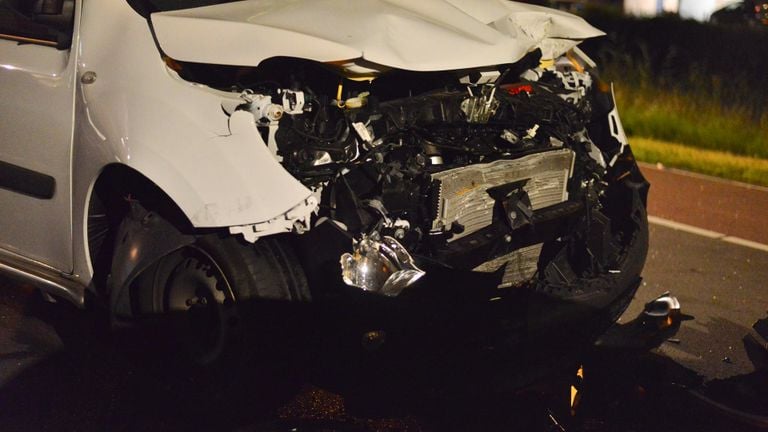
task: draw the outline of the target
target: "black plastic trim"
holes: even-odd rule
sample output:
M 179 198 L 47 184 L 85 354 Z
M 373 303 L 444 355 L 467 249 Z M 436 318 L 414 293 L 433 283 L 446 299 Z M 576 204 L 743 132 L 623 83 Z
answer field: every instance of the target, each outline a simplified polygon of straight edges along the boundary
M 41 199 L 49 199 L 53 198 L 55 194 L 56 184 L 54 177 L 2 161 L 0 161 L 0 187 L 11 191 Z

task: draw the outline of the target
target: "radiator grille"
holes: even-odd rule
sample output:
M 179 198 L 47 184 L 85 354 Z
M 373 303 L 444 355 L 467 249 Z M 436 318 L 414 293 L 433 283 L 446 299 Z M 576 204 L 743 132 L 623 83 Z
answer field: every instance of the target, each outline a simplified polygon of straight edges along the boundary
M 490 188 L 522 180 L 529 180 L 524 187 L 530 198 L 533 210 L 538 210 L 567 200 L 567 182 L 571 172 L 575 153 L 568 149 L 560 149 L 553 151 L 534 154 L 512 160 L 500 160 L 485 164 L 477 164 L 443 171 L 432 175 L 433 179 L 439 181 L 439 197 L 437 201 L 437 215 L 431 228 L 435 231 L 449 229 L 454 222 L 460 223 L 464 228 L 463 232 L 452 237 L 450 242 L 473 233 L 492 224 L 494 201 L 486 191 Z

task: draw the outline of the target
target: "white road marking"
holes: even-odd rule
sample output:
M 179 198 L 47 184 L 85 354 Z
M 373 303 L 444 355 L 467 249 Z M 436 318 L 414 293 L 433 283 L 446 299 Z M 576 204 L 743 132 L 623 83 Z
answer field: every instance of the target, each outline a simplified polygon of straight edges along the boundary
M 686 232 L 714 239 L 720 239 L 725 237 L 725 234 L 693 226 L 658 217 L 649 215 L 647 220 L 651 223 Z
M 730 236 L 725 236 L 721 240 L 731 243 L 760 250 L 768 252 L 768 245 L 748 240 L 736 237 Z
M 729 236 L 725 234 L 705 229 L 682 223 L 654 216 L 649 215 L 648 218 L 649 223 L 705 237 L 713 239 L 720 240 L 730 243 L 762 251 L 768 252 L 768 245 L 761 243 L 748 240 L 733 236 Z

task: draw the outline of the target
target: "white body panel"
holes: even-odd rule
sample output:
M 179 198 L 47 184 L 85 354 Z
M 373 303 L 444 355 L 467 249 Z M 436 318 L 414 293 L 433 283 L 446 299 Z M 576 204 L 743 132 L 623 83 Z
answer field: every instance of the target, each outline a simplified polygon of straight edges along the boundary
M 72 246 L 70 170 L 72 141 L 75 62 L 69 52 L 46 46 L 19 43 L 8 40 L 0 40 L 0 161 L 22 167 L 55 178 L 54 197 L 48 199 L 29 196 L 0 188 L 0 248 L 13 252 L 24 257 L 67 272 L 72 270 Z
M 554 58 L 574 46 L 579 40 L 604 34 L 578 17 L 551 9 L 499 0 L 422 0 L 417 2 L 402 0 L 280 0 L 249 0 L 213 6 L 152 14 L 152 21 L 160 45 L 169 56 L 179 60 L 206 63 L 257 66 L 262 60 L 276 56 L 300 57 L 323 62 L 335 62 L 358 59 L 390 67 L 421 71 L 459 69 L 515 62 L 535 48 L 542 48 L 545 58 Z
M 224 227 L 264 222 L 280 215 L 310 197 L 311 192 L 284 170 L 264 146 L 255 130 L 230 131 L 229 118 L 222 109 L 222 101 L 238 96 L 182 81 L 166 67 L 153 41 L 147 22 L 122 0 L 86 1 L 81 27 L 80 72 L 93 71 L 99 76 L 94 84 L 80 86 L 74 162 L 80 172 L 75 179 L 75 219 L 78 223 L 80 265 L 76 267 L 77 274 L 89 275 L 85 222 L 90 189 L 104 166 L 115 162 L 129 166 L 145 175 L 170 196 L 196 227 Z
M 106 137 L 99 147 L 109 148 L 109 162 L 118 162 L 136 168 L 163 189 L 180 206 L 195 227 L 221 227 L 266 221 L 279 215 L 311 195 L 310 191 L 289 175 L 258 141 L 256 130 L 232 133 L 229 126 L 229 118 L 221 108 L 222 101 L 233 96 L 179 80 L 164 64 L 154 44 L 146 22 L 120 0 L 89 2 L 83 17 L 81 71 L 96 71 L 98 78 L 94 84 L 83 86 L 83 100 L 89 111 L 90 125 L 94 133 Z M 123 6 L 119 8 L 109 5 L 115 2 Z

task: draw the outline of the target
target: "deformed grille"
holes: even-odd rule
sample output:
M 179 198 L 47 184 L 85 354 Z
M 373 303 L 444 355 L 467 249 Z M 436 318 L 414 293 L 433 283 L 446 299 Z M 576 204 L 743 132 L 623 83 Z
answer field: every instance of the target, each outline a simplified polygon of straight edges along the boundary
M 547 152 L 532 154 L 515 160 L 500 160 L 485 164 L 476 164 L 448 170 L 433 174 L 432 178 L 439 182 L 439 197 L 437 201 L 437 210 L 432 229 L 436 231 L 447 229 L 457 222 L 464 227 L 463 232 L 452 237 L 450 242 L 473 233 L 491 224 L 493 216 L 494 200 L 487 192 L 489 188 L 527 179 L 524 189 L 528 194 L 533 209 L 538 210 L 567 200 L 567 182 L 571 174 L 575 154 L 567 148 Z
M 485 272 L 493 272 L 506 265 L 502 281 L 497 288 L 505 288 L 518 285 L 531 279 L 536 274 L 538 260 L 542 250 L 543 244 L 541 243 L 519 249 L 505 255 L 484 263 L 474 269 L 474 271 Z

